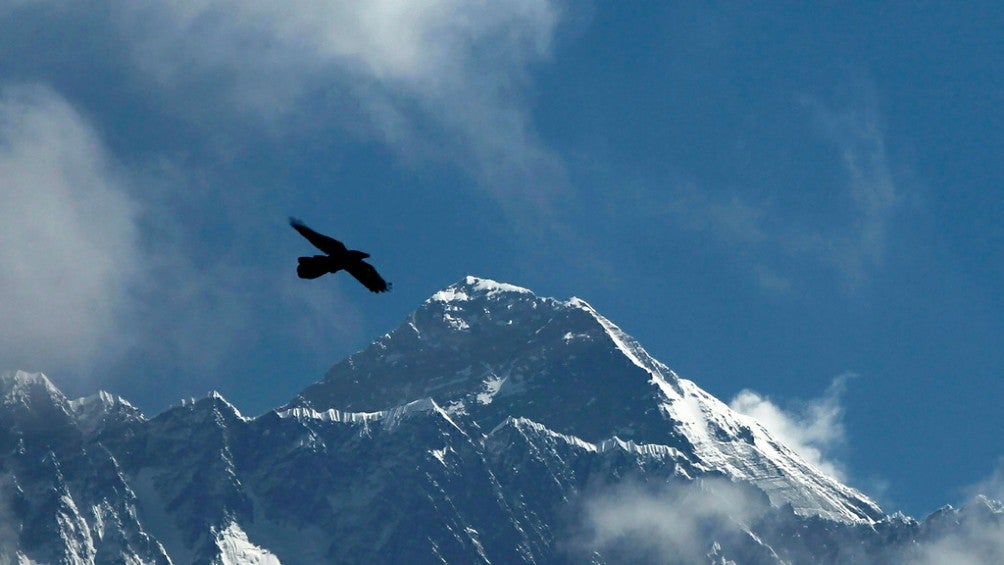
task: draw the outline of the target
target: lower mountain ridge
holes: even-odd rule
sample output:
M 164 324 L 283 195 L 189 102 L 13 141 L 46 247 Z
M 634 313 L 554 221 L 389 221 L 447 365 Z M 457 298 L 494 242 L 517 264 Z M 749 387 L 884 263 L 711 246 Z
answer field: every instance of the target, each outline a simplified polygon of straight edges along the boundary
M 43 374 L 0 373 L 0 563 L 694 563 L 852 563 L 931 562 L 958 549 L 974 562 L 1001 562 L 1004 507 L 982 497 L 959 509 L 946 507 L 921 522 L 899 514 L 887 517 L 873 501 L 809 464 L 750 417 L 738 413 L 648 355 L 640 345 L 581 299 L 555 300 L 509 284 L 469 277 L 433 295 L 396 329 L 340 363 L 281 408 L 248 419 L 216 392 L 147 418 L 125 400 L 105 393 L 70 401 Z

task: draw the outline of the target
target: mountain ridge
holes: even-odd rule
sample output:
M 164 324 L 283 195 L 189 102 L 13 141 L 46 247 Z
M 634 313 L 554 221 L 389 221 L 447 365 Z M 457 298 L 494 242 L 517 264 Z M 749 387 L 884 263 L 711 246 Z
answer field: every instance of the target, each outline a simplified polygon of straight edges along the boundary
M 0 372 L 0 525 L 0 561 L 82 563 L 192 563 L 445 562 L 607 563 L 637 561 L 638 540 L 606 545 L 587 532 L 598 493 L 630 484 L 672 507 L 664 492 L 677 493 L 679 500 L 708 501 L 708 493 L 735 495 L 747 505 L 738 515 L 704 514 L 693 533 L 698 561 L 761 563 L 802 562 L 883 562 L 909 560 L 926 545 L 1004 525 L 1004 508 L 994 502 L 942 509 L 921 522 L 899 515 L 887 516 L 867 497 L 810 467 L 750 417 L 742 416 L 647 354 L 643 347 L 581 299 L 559 300 L 538 297 L 525 288 L 470 276 L 432 295 L 395 330 L 343 361 L 286 405 L 249 419 L 217 392 L 175 405 L 149 419 L 123 399 L 103 392 L 69 401 L 44 374 Z M 995 556 L 993 544 L 982 546 L 985 555 Z

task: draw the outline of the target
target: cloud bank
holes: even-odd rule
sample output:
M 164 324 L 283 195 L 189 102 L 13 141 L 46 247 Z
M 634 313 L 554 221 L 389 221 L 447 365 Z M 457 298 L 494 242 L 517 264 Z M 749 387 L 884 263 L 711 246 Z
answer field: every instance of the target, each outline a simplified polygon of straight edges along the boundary
M 82 116 L 57 94 L 41 86 L 18 86 L 0 90 L 0 220 L 0 286 L 3 290 L 0 313 L 0 366 L 57 370 L 93 362 L 100 351 L 109 349 L 121 312 L 129 306 L 129 285 L 135 278 L 139 252 L 136 223 L 137 205 L 129 195 L 97 135 Z

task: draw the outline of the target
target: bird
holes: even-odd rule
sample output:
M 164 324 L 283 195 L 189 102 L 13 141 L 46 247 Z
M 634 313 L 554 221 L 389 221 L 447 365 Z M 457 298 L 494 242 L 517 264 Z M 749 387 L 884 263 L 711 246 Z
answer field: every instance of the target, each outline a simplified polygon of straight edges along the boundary
M 349 250 L 342 242 L 319 233 L 305 225 L 301 220 L 292 217 L 288 220 L 292 227 L 312 244 L 326 254 L 298 258 L 297 275 L 303 279 L 315 279 L 325 274 L 334 273 L 344 269 L 370 291 L 377 293 L 389 291 L 392 285 L 383 279 L 374 267 L 363 260 L 371 256 L 367 253 L 356 250 Z

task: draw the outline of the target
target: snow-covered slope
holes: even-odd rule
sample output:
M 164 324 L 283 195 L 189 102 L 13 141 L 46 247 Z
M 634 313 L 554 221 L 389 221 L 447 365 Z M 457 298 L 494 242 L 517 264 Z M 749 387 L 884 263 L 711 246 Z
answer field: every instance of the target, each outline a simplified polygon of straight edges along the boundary
M 645 539 L 625 538 L 608 545 L 592 542 L 584 519 L 599 493 L 627 484 L 661 494 L 656 506 L 683 504 L 681 517 L 704 516 L 686 536 L 698 561 L 713 563 L 876 563 L 920 561 L 969 543 L 983 560 L 996 558 L 1004 532 L 1004 508 L 984 500 L 958 510 L 946 508 L 922 523 L 902 516 L 885 517 L 869 499 L 806 464 L 753 420 L 737 413 L 649 356 L 642 347 L 582 300 L 557 301 L 515 286 L 470 277 L 432 296 L 398 329 L 334 367 L 324 380 L 306 389 L 288 406 L 248 419 L 216 392 L 147 418 L 124 400 L 105 393 L 70 401 L 42 374 L 0 373 L 0 563 L 605 563 L 638 562 L 639 555 L 661 563 L 681 556 L 638 552 Z M 742 500 L 742 509 L 733 501 L 721 517 L 693 505 L 722 488 Z M 630 505 L 621 511 L 656 538 L 660 523 L 636 517 Z M 682 502 L 666 494 L 684 493 Z
M 125 402 L 106 395 L 101 402 L 79 402 L 76 407 L 88 406 L 79 417 L 72 403 L 42 374 L 17 371 L 0 374 L 0 395 L 4 399 L 0 411 L 0 545 L 0 562 L 77 563 L 111 562 L 166 563 L 169 559 L 160 544 L 150 535 L 137 518 L 136 499 L 115 456 L 100 444 L 91 444 L 86 440 L 100 422 L 109 431 L 116 420 L 116 407 L 126 406 Z M 128 419 L 142 421 L 138 412 L 130 412 Z
M 757 421 L 736 412 L 650 356 L 638 343 L 580 298 L 564 301 L 538 297 L 527 289 L 470 276 L 432 296 L 398 328 L 332 368 L 323 381 L 307 388 L 292 404 L 317 409 L 379 410 L 428 396 L 452 412 L 469 413 L 484 429 L 491 429 L 510 417 L 526 418 L 556 432 L 591 442 L 618 439 L 674 448 L 680 461 L 700 473 L 720 474 L 759 486 L 776 505 L 791 504 L 797 513 L 853 522 L 878 520 L 883 514 L 874 502 L 810 465 L 770 435 Z

